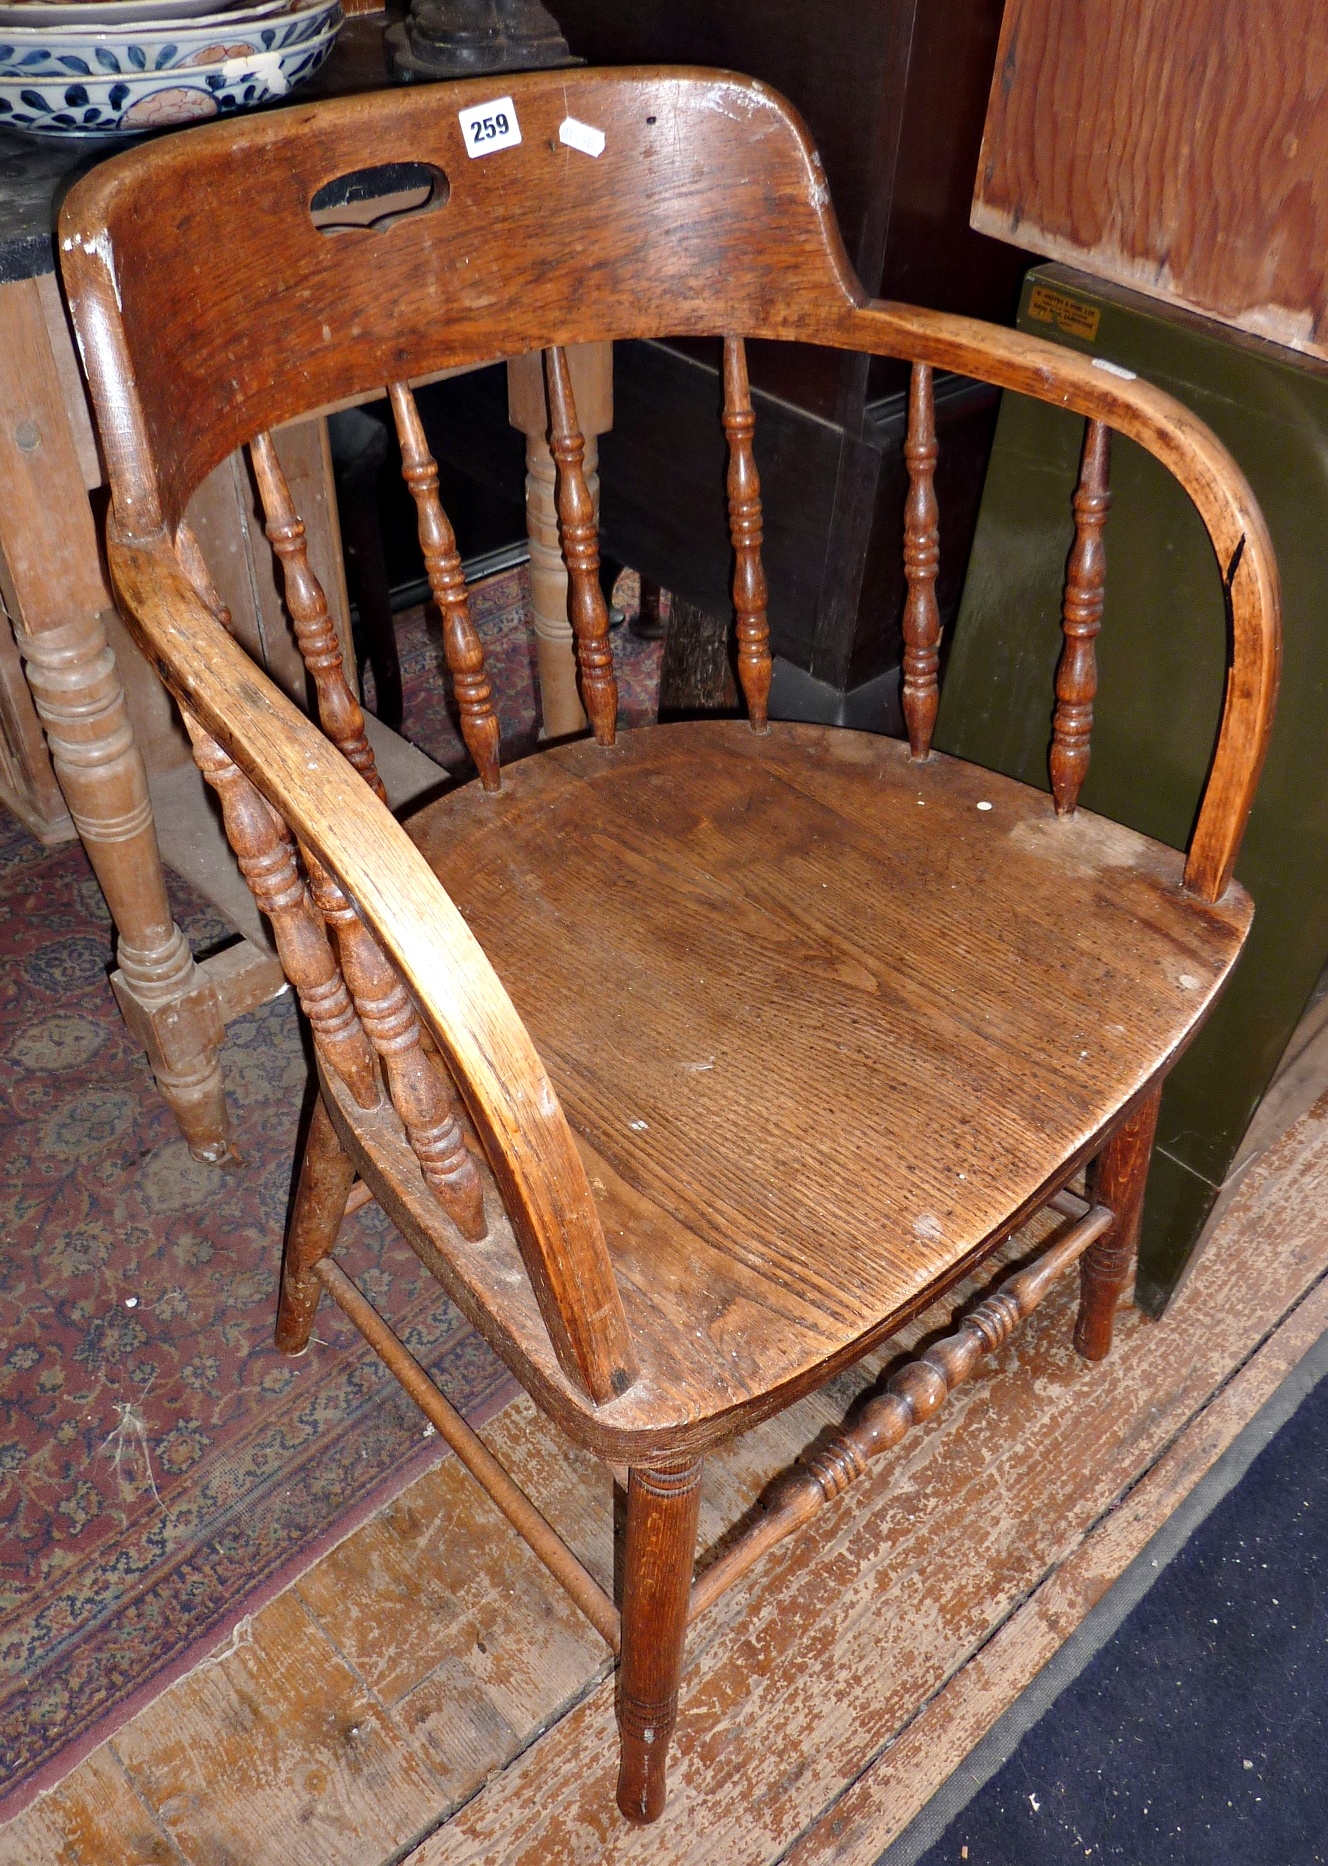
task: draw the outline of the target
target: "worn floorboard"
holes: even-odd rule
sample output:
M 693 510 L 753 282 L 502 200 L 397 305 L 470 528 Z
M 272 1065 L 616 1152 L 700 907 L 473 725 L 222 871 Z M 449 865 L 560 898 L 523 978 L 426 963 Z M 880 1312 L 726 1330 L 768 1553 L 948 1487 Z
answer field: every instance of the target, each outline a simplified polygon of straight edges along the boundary
M 1162 1325 L 1127 1318 L 1113 1359 L 1091 1369 L 1068 1348 L 1073 1289 L 1065 1288 L 904 1459 L 884 1460 L 868 1495 L 836 1505 L 722 1602 L 691 1640 L 669 1807 L 657 1828 L 634 1832 L 613 1814 L 612 1686 L 601 1686 L 424 1844 L 411 1866 L 500 1861 L 506 1866 L 535 1866 L 536 1861 L 768 1862 L 786 1853 L 1047 1577 L 1065 1563 L 1328 1270 L 1328 1115 L 1310 1114 L 1251 1176 L 1224 1227 Z M 976 1738 L 1014 1694 L 994 1695 Z M 1088 1606 L 1062 1619 L 1063 1638 Z
M 613 1810 L 612 1685 L 604 1647 L 453 1460 L 429 1473 L 253 1619 L 242 1638 L 177 1684 L 0 1834 L 0 1866 L 109 1861 L 377 1866 L 408 1851 L 412 1866 L 634 1861 L 737 1866 L 786 1858 L 800 1866 L 873 1861 L 1064 1639 L 1328 1322 L 1328 1110 L 1313 1110 L 1251 1172 L 1194 1274 L 1162 1325 L 1124 1316 L 1113 1359 L 1090 1369 L 1068 1347 L 1074 1291 L 1068 1284 L 945 1413 L 721 1601 L 692 1633 L 669 1808 L 656 1829 L 632 1831 Z M 610 1474 L 570 1449 L 519 1400 L 484 1433 L 603 1582 L 611 1573 L 616 1497 Z M 751 1506 L 768 1478 L 831 1421 L 883 1362 L 881 1355 L 709 1464 L 700 1533 L 709 1547 Z
M 999 1717 L 1038 1674 L 1302 1358 L 1328 1328 L 1328 1282 L 1322 1280 L 1121 1503 L 1005 1623 L 973 1659 L 963 1666 L 841 1798 L 832 1804 L 785 1857 L 786 1866 L 873 1866 Z

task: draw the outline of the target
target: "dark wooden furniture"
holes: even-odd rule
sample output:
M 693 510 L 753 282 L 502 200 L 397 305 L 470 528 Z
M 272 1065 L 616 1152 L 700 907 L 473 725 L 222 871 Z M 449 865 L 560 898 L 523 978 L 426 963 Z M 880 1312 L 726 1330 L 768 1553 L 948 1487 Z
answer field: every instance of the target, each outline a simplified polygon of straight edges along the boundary
M 974 227 L 1100 277 L 1222 320 L 1255 335 L 1328 360 L 1328 113 L 1322 100 L 1328 26 L 1318 0 L 1129 0 L 1007 0 L 971 215 Z
M 557 68 L 574 62 L 552 16 L 538 0 L 411 0 L 405 20 L 389 27 L 384 44 L 394 75 L 404 82 L 466 77 L 520 70 Z
M 337 412 L 329 419 L 328 428 L 347 581 L 358 615 L 363 644 L 360 655 L 374 673 L 375 712 L 382 723 L 399 733 L 404 713 L 402 675 L 393 616 L 390 585 L 379 516 L 379 482 L 391 448 L 387 428 L 375 415 L 359 407 Z
M 277 1339 L 299 1352 L 323 1289 L 333 1295 L 621 1656 L 619 1806 L 637 1822 L 659 1815 L 688 1619 L 916 1424 L 1035 1306 L 1051 1276 L 1081 1262 L 1080 1352 L 1102 1356 L 1128 1273 L 1160 1085 L 1239 954 L 1252 908 L 1230 875 L 1267 741 L 1278 671 L 1277 575 L 1259 511 L 1226 451 L 1170 397 L 1049 345 L 948 315 L 870 302 L 843 254 L 819 161 L 784 101 L 750 81 L 698 70 L 513 77 L 522 144 L 480 161 L 466 156 L 457 112 L 488 94 L 475 84 L 330 103 L 282 117 L 206 128 L 125 155 L 78 184 L 61 220 L 65 276 L 93 387 L 114 491 L 108 560 L 131 624 L 178 699 L 240 858 L 312 1024 L 321 1086 L 286 1247 Z M 770 662 L 744 337 L 898 358 L 909 363 L 906 710 L 911 742 L 764 721 Z M 723 341 L 730 535 L 747 720 L 694 722 L 615 736 L 616 693 L 567 344 L 664 331 Z M 1088 418 L 1059 700 L 1058 798 L 929 751 L 939 643 L 934 369 L 955 369 Z M 387 810 L 266 433 L 296 412 L 390 385 L 479 780 L 398 826 Z M 1107 427 L 1129 435 L 1173 471 L 1204 517 L 1227 586 L 1233 655 L 1219 742 L 1187 857 L 1075 808 L 1087 720 Z M 413 427 L 409 378 L 541 346 L 583 698 L 594 733 L 503 770 L 487 754 L 492 710 L 447 531 Z M 331 1255 L 355 1174 L 560 1428 L 629 1475 L 621 1612 L 459 1419 Z M 1066 1219 L 1047 1249 L 880 1393 L 780 1491 L 747 1534 L 693 1578 L 698 1489 L 705 1450 L 789 1403 L 889 1335 L 1045 1207 Z M 192 487 L 247 441 L 288 573 L 287 599 L 319 687 L 324 737 L 246 658 L 183 518 Z M 329 236 L 312 225 L 308 203 L 331 180 L 367 163 L 430 163 L 450 186 L 393 225 Z M 605 134 L 598 158 L 559 142 L 568 115 Z

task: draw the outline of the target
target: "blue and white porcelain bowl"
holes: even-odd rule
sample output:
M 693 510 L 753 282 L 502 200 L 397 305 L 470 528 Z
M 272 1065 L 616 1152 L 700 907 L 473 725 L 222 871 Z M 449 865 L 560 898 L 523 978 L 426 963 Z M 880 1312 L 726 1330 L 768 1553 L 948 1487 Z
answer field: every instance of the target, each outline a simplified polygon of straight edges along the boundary
M 258 4 L 168 23 L 128 25 L 118 28 L 0 28 L 0 81 L 15 80 L 66 83 L 71 79 L 135 77 L 164 70 L 214 64 L 224 60 L 282 51 L 322 36 L 339 18 L 339 0 L 313 0 L 292 10 L 288 0 L 259 0 Z
M 0 28 L 44 29 L 66 27 L 82 31 L 141 26 L 215 13 L 218 9 L 217 0 L 67 0 L 0 0 Z M 289 0 L 270 0 L 261 8 L 252 4 L 228 9 L 249 13 L 290 10 Z
M 314 73 L 328 57 L 342 24 L 339 0 L 329 0 L 298 15 L 273 16 L 245 25 L 232 19 L 199 33 L 112 35 L 115 43 L 101 45 L 101 36 L 84 35 L 77 50 L 66 40 L 61 56 L 40 70 L 29 64 L 15 71 L 10 34 L 0 38 L 0 53 L 6 53 L 0 72 L 0 125 L 42 138 L 125 136 L 229 114 L 278 99 Z

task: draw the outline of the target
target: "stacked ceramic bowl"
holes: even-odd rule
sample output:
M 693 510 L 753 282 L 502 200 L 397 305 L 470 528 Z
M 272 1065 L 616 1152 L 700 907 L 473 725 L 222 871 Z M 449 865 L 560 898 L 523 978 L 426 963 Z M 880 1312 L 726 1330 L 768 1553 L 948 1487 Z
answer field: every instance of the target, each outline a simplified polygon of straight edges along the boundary
M 243 0 L 226 8 L 211 0 L 0 0 L 0 126 L 40 137 L 85 138 L 129 135 L 251 108 L 279 98 L 315 72 L 329 54 L 342 22 L 339 0 Z

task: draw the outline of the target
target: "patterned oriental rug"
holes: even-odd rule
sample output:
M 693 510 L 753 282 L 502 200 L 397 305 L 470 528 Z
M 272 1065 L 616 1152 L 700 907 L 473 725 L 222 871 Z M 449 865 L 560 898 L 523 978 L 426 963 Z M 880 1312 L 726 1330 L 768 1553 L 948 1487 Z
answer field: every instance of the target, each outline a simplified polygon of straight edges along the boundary
M 0 808 L 0 1822 L 55 1779 L 442 1453 L 440 1442 L 333 1304 L 322 1305 L 309 1353 L 288 1361 L 271 1345 L 276 1278 L 309 1069 L 304 1034 L 289 994 L 229 1027 L 223 1063 L 238 1152 L 222 1167 L 193 1160 L 124 1028 L 110 993 L 111 921 L 80 844 L 45 850 Z M 340 1253 L 347 1268 L 472 1422 L 490 1416 L 513 1391 L 505 1372 L 372 1204 L 346 1222 Z M 475 605 L 511 750 L 534 743 L 535 714 L 524 571 L 479 588 Z M 443 764 L 460 758 L 439 668 L 437 616 L 418 610 L 400 619 L 409 733 Z M 652 716 L 659 647 L 626 640 L 623 712 Z M 171 877 L 174 912 L 199 955 L 231 934 L 199 898 Z

